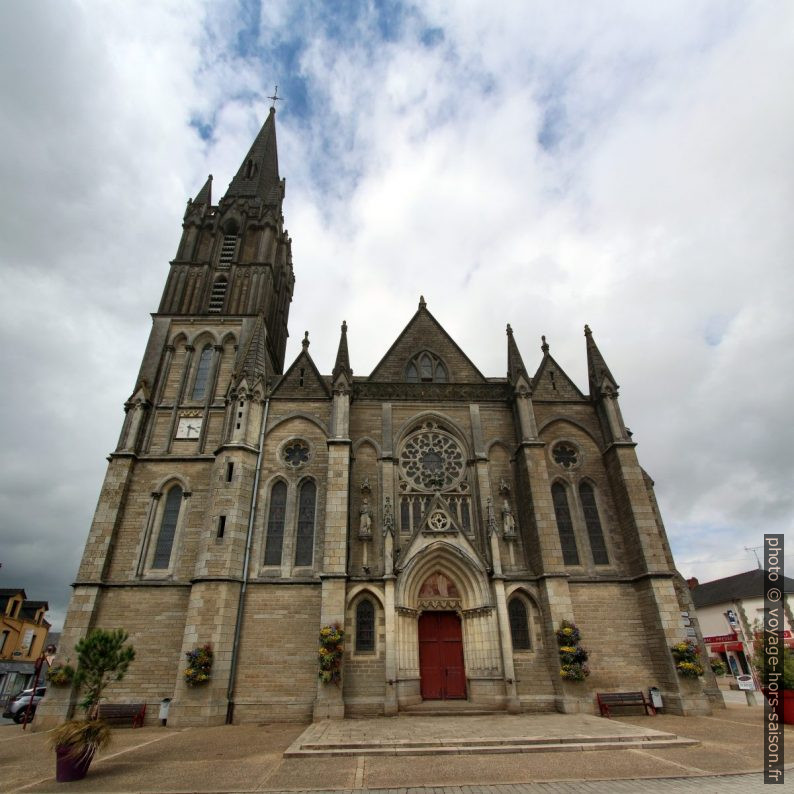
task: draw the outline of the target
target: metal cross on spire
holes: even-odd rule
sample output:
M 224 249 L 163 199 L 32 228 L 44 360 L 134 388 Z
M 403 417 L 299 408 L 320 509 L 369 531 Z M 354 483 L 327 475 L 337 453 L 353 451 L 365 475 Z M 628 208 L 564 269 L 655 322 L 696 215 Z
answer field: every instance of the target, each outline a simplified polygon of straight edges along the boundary
M 278 86 L 275 84 L 274 95 L 267 97 L 273 101 L 272 107 L 274 108 L 276 107 L 275 103 L 278 101 L 283 101 L 283 97 L 279 97 L 277 91 L 278 93 Z

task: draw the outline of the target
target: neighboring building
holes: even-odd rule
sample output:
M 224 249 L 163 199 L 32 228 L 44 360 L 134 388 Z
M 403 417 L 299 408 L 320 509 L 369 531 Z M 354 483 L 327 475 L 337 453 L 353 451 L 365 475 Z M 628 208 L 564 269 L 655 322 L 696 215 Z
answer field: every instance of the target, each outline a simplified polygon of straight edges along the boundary
M 45 618 L 48 607 L 47 601 L 33 601 L 27 600 L 25 591 L 21 589 L 4 589 L 0 590 L 0 699 L 15 693 L 31 685 L 33 680 L 35 660 L 41 655 L 45 648 L 50 625 Z
M 660 688 L 669 711 L 707 714 L 711 706 L 699 683 L 679 679 L 669 648 L 688 634 L 681 614 L 692 611 L 688 590 L 675 568 L 649 477 L 640 466 L 618 404 L 618 387 L 587 326 L 584 331 L 590 393 L 581 392 L 542 343 L 542 360 L 530 376 L 509 325 L 506 342 L 507 377 L 485 377 L 426 307 L 425 299 L 369 376 L 353 377 L 344 322 L 332 374 L 323 376 L 310 355 L 308 333 L 296 361 L 283 369 L 294 280 L 290 239 L 283 225 L 284 182 L 278 171 L 275 114 L 273 109 L 222 199 L 213 205 L 211 177 L 186 209 L 181 242 L 171 267 L 87 542 L 61 640 L 63 657 L 91 627 L 125 627 L 138 654 L 125 679 L 111 689 L 111 699 L 155 703 L 172 696 L 169 724 L 186 725 L 350 715 L 394 714 L 429 699 L 463 699 L 490 709 L 593 712 L 595 691 Z M 593 674 L 583 683 L 562 682 L 555 631 L 565 619 L 579 624 Z M 336 622 L 347 631 L 341 687 L 318 683 L 318 630 Z M 186 651 L 211 642 L 216 659 L 209 684 L 189 689 L 183 679 Z M 41 726 L 62 718 L 72 708 L 68 693 L 54 690 L 38 711 Z
M 762 628 L 764 619 L 764 595 L 765 571 L 757 569 L 701 584 L 694 578 L 687 580 L 702 633 L 711 658 L 719 658 L 726 666 L 730 677 L 751 673 L 750 664 L 753 653 L 753 640 L 756 633 Z M 785 624 L 783 632 L 784 642 L 790 647 L 794 647 L 794 614 L 791 609 L 794 604 L 794 579 L 783 576 L 782 599 Z

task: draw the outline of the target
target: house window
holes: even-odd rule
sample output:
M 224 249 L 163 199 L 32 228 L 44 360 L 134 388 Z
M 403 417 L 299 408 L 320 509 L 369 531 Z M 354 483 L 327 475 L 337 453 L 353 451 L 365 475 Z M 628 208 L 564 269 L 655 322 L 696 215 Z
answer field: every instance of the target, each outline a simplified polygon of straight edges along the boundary
M 182 489 L 179 485 L 175 485 L 169 490 L 166 500 L 151 568 L 164 569 L 169 567 L 183 493 Z
M 287 486 L 283 481 L 279 481 L 272 487 L 268 520 L 264 565 L 280 565 L 281 561 L 284 531 L 284 525 L 287 490 Z
M 315 512 L 316 494 L 316 487 L 313 481 L 307 479 L 301 487 L 299 495 L 295 566 L 311 566 L 313 557 Z
M 212 356 L 212 346 L 208 344 L 203 349 L 201 353 L 197 368 L 192 395 L 192 400 L 201 400 L 205 398 L 206 393 Z
M 527 611 L 525 603 L 521 598 L 515 597 L 508 604 L 508 613 L 512 642 L 514 650 L 530 650 L 531 646 Z
M 580 485 L 579 490 L 586 526 L 595 565 L 608 565 L 609 561 L 603 533 L 593 488 L 589 483 L 585 482 Z
M 375 612 L 372 602 L 368 599 L 363 599 L 358 604 L 356 610 L 355 623 L 356 631 L 355 648 L 357 653 L 364 652 L 373 652 L 375 648 L 374 618 Z
M 408 363 L 405 370 L 405 377 L 407 382 L 427 382 L 448 383 L 448 378 L 446 367 L 436 355 L 428 351 L 425 351 L 413 357 Z
M 563 556 L 563 560 L 566 565 L 579 565 L 580 563 L 568 500 L 566 488 L 558 482 L 552 486 L 552 495 L 555 514 Z

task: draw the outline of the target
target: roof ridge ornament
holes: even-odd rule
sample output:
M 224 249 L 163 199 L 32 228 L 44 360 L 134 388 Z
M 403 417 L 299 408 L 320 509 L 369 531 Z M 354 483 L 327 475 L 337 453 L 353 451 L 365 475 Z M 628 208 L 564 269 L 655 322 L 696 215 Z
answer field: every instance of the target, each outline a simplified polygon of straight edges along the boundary
M 425 299 L 423 295 L 420 295 L 419 303 L 418 308 L 421 309 L 426 308 L 426 303 Z
M 309 334 L 308 330 L 306 330 L 302 342 L 302 350 L 307 351 L 309 347 L 310 343 L 309 338 Z
M 544 354 L 548 354 L 549 352 L 550 347 L 546 340 L 546 336 L 542 335 L 541 337 L 542 341 L 541 349 Z

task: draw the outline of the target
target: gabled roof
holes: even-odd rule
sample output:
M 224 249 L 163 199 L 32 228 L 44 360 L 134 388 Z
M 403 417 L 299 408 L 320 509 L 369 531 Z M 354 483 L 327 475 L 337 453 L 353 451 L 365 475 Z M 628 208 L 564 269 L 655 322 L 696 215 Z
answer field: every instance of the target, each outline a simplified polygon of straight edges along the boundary
M 763 597 L 764 591 L 765 572 L 759 568 L 746 572 L 697 585 L 691 592 L 692 598 L 696 608 L 704 607 L 722 603 L 729 603 L 738 599 Z M 794 593 L 794 579 L 787 577 L 782 577 L 782 589 L 785 594 Z
M 392 345 L 375 367 L 369 377 L 369 381 L 386 382 L 403 382 L 405 367 L 410 358 L 424 350 L 428 350 L 438 356 L 447 365 L 449 382 L 456 383 L 485 383 L 486 379 L 479 370 L 429 311 L 422 296 L 416 312 Z
M 329 399 L 332 395 L 325 378 L 321 375 L 308 351 L 309 345 L 308 332 L 306 332 L 302 345 L 302 350 L 291 365 L 277 383 L 272 392 L 271 397 L 279 397 L 319 399 Z
M 544 354 L 541 362 L 532 381 L 534 400 L 558 400 L 562 401 L 577 400 L 587 400 L 583 394 L 551 355 L 549 351 L 549 346 L 544 335 L 541 348 Z

